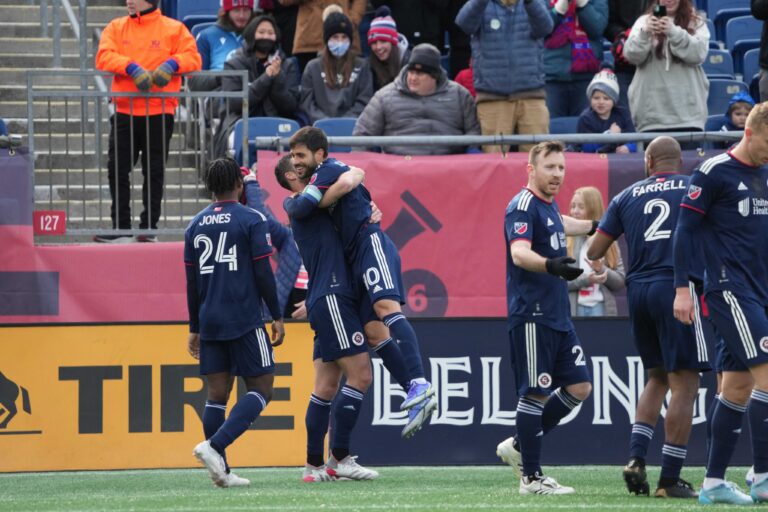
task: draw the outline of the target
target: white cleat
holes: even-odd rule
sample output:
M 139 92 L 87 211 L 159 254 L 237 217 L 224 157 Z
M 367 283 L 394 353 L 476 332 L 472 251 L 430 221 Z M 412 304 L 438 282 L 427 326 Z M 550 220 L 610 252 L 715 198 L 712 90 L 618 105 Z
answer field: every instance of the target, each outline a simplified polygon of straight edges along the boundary
M 221 455 L 211 446 L 209 441 L 207 440 L 198 444 L 193 450 L 193 454 L 207 469 L 212 480 L 217 486 L 224 487 L 224 483 L 227 475 L 225 462 Z
M 226 473 L 224 479 L 216 484 L 218 486 L 223 488 L 240 487 L 245 487 L 250 485 L 250 481 L 247 479 L 238 476 L 231 472 L 230 473 Z
M 328 473 L 326 465 L 323 465 L 318 467 L 307 464 L 304 467 L 302 480 L 306 483 L 329 482 L 335 481 L 336 479 Z
M 498 444 L 496 452 L 497 456 L 501 458 L 503 462 L 511 466 L 515 473 L 515 477 L 519 479 L 521 476 L 522 459 L 520 451 L 514 447 L 516 437 L 510 437 Z
M 557 481 L 550 477 L 538 474 L 531 477 L 524 476 L 520 479 L 519 494 L 524 495 L 538 494 L 541 495 L 561 495 L 572 494 L 575 492 L 574 488 L 560 485 Z
M 326 465 L 326 471 L 331 477 L 340 478 L 347 478 L 351 480 L 372 480 L 378 478 L 379 474 L 377 471 L 365 468 L 356 462 L 357 456 L 349 455 L 340 461 L 337 461 L 331 456 Z

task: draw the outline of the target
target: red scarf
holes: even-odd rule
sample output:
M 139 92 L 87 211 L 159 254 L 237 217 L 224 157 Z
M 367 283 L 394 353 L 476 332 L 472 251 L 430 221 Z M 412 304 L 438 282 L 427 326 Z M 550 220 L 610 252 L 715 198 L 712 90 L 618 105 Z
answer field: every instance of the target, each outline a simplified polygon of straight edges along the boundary
M 600 64 L 591 46 L 586 32 L 581 28 L 576 15 L 576 2 L 571 2 L 561 22 L 545 41 L 545 48 L 552 49 L 561 48 L 567 44 L 571 44 L 571 73 L 594 73 L 599 71 Z M 553 8 L 557 0 L 550 0 L 550 6 Z

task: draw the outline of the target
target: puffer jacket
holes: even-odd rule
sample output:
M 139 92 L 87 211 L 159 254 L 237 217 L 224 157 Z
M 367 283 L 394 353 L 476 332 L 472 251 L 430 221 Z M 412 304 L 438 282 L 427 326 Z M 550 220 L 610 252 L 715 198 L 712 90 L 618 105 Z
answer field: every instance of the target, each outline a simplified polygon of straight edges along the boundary
M 469 0 L 458 13 L 455 22 L 465 33 L 471 36 L 471 41 L 475 90 L 479 92 L 506 95 L 532 90 L 544 88 L 543 40 L 553 29 L 553 22 L 547 0 L 532 0 L 528 2 L 521 0 L 510 6 L 503 5 L 500 0 Z
M 419 96 L 409 91 L 407 84 L 407 68 L 403 68 L 396 80 L 376 93 L 358 119 L 352 135 L 386 136 L 401 135 L 480 135 L 480 129 L 474 100 L 465 88 L 448 79 L 444 71 L 438 81 L 436 91 L 429 96 Z M 465 152 L 466 147 L 428 146 L 389 146 L 383 148 L 385 152 L 406 155 L 436 155 Z

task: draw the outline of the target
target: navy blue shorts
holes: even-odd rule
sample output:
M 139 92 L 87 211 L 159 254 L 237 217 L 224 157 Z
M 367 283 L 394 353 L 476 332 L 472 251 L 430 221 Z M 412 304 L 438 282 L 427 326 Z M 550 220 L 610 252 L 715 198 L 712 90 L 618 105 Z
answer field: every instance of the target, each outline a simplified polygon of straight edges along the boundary
M 768 362 L 768 310 L 754 298 L 737 295 L 730 291 L 713 291 L 706 294 L 706 300 L 710 313 L 710 317 L 718 333 L 724 340 L 722 363 L 724 371 L 738 371 Z M 726 369 L 726 364 L 730 366 L 731 370 Z
M 685 325 L 674 317 L 673 305 L 675 296 L 675 289 L 672 280 L 664 280 L 644 283 L 633 283 L 629 286 L 627 296 L 634 342 L 645 368 L 663 368 L 667 373 L 685 369 L 692 370 L 706 371 L 711 369 L 707 348 L 700 318 L 698 296 L 694 301 L 696 309 L 696 319 L 693 325 Z
M 388 236 L 382 232 L 375 232 L 361 238 L 358 242 L 356 251 L 352 266 L 352 270 L 356 278 L 363 280 L 367 293 L 372 304 L 381 299 L 388 299 L 395 300 L 402 304 L 406 304 L 404 299 L 406 295 L 402 281 L 400 256 L 394 244 Z
M 330 294 L 320 298 L 312 305 L 308 315 L 310 324 L 315 333 L 315 350 L 313 350 L 313 360 L 321 357 L 324 362 L 330 362 L 348 356 L 367 351 L 367 344 L 362 325 L 358 317 L 358 305 L 348 297 Z
M 255 377 L 266 374 L 274 373 L 274 363 L 273 352 L 269 337 L 264 327 L 259 327 L 234 340 L 219 341 L 200 340 L 200 374 L 205 375 L 226 372 L 236 376 L 249 377 Z
M 718 337 L 714 350 L 714 367 L 716 372 L 718 373 L 734 371 L 748 371 L 748 367 L 737 360 L 727 351 L 725 342 L 722 337 Z
M 584 382 L 591 382 L 591 376 L 587 366 L 586 358 L 575 331 L 558 331 L 537 323 L 530 322 L 514 327 L 510 332 L 511 351 L 518 395 L 523 396 L 530 393 L 549 395 L 559 387 Z

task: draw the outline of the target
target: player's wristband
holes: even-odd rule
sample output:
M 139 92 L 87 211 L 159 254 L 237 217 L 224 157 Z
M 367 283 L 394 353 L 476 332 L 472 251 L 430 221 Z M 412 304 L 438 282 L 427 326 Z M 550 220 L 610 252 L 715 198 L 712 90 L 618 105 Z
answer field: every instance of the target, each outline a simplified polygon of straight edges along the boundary
M 591 229 L 587 234 L 587 236 L 591 236 L 591 235 L 595 234 L 596 231 L 599 224 L 599 221 L 595 220 L 593 220 Z

